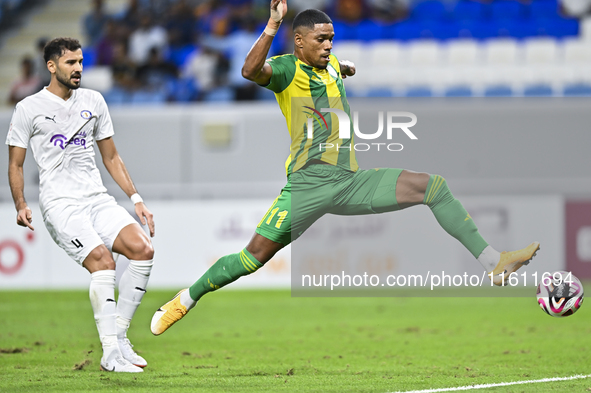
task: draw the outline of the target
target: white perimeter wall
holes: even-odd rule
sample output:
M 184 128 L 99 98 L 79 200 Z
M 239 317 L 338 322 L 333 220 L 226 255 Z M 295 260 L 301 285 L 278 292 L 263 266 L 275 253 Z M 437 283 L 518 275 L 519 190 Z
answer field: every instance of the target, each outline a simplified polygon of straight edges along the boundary
M 440 228 L 428 208 L 422 206 L 395 213 L 358 217 L 342 217 L 327 226 L 333 216 L 322 219 L 311 230 L 316 241 L 331 247 L 320 247 L 296 241 L 293 245 L 306 263 L 317 263 L 321 274 L 327 261 L 338 256 L 342 258 L 349 274 L 362 274 L 380 269 L 379 273 L 398 274 L 424 274 L 429 271 L 434 274 L 443 270 L 448 274 L 480 274 L 483 270 L 464 248 Z M 203 201 L 152 202 L 148 205 L 155 215 L 156 225 L 156 236 L 153 241 L 156 252 L 155 263 L 149 288 L 179 288 L 189 286 L 214 262 L 221 256 L 240 251 L 249 241 L 258 222 L 273 200 L 235 200 L 231 201 Z M 564 214 L 563 199 L 558 196 L 530 197 L 500 196 L 495 198 L 479 197 L 466 197 L 462 199 L 488 241 L 500 250 L 520 248 L 535 240 L 541 241 L 543 251 L 526 270 L 540 272 L 564 269 Z M 33 205 L 35 232 L 16 226 L 14 207 L 10 204 L 0 204 L 0 289 L 23 288 L 88 288 L 89 274 L 74 262 L 53 242 L 43 224 L 37 205 Z M 238 280 L 232 287 L 268 288 L 273 287 L 289 287 L 291 274 L 291 249 L 287 246 L 269 264 L 252 275 Z M 363 234 L 368 225 L 381 228 L 365 238 Z M 122 257 L 117 264 L 123 267 L 128 262 Z M 131 203 L 125 200 L 122 205 L 131 210 Z
M 359 152 L 357 158 L 362 168 L 383 167 L 405 168 L 439 174 L 445 177 L 455 193 L 478 195 L 499 194 L 559 194 L 591 197 L 591 156 L 587 153 L 591 142 L 591 98 L 563 98 L 535 99 L 516 98 L 496 99 L 475 98 L 471 99 L 350 99 L 351 109 L 360 113 L 360 129 L 366 133 L 376 132 L 379 111 L 407 111 L 416 114 L 418 122 L 411 129 L 419 139 L 411 141 L 400 131 L 394 133 L 391 142 L 402 143 L 405 148 L 400 152 Z M 115 142 L 135 182 L 144 198 L 170 200 L 236 198 L 275 198 L 285 182 L 284 162 L 289 153 L 290 140 L 284 118 L 275 102 L 254 104 L 196 105 L 161 107 L 133 107 L 117 108 L 111 111 L 116 133 Z M 231 130 L 231 140 L 228 146 L 221 148 L 210 147 L 205 141 L 206 126 L 228 126 Z M 30 154 L 25 161 L 26 196 L 29 201 L 37 200 L 37 169 Z M 8 164 L 7 149 L 0 150 L 0 202 L 11 202 L 6 173 Z M 4 140 L 12 112 L 0 112 L 0 139 Z M 114 196 L 124 196 L 100 164 L 105 184 Z M 384 136 L 372 142 L 388 142 Z

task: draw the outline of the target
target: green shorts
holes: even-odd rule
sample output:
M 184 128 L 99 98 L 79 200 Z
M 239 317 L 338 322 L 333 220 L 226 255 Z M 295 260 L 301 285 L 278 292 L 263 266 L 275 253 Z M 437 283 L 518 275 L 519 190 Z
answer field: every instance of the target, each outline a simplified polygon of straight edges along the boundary
M 373 214 L 398 210 L 395 194 L 397 180 L 403 169 L 383 168 L 379 169 L 361 170 L 351 172 L 332 165 L 311 164 L 290 175 L 287 183 L 257 226 L 256 232 L 269 240 L 286 245 L 298 238 L 308 228 L 317 220 L 325 214 L 348 215 L 358 215 Z

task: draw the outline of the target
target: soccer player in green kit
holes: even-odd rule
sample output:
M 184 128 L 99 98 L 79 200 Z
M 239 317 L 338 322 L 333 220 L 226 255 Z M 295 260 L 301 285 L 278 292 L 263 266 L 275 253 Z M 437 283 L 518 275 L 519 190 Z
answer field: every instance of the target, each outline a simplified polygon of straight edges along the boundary
M 222 257 L 214 264 L 189 288 L 181 291 L 154 314 L 151 324 L 152 334 L 159 335 L 179 320 L 205 295 L 259 269 L 281 249 L 301 235 L 314 222 L 325 214 L 354 215 L 371 214 L 394 211 L 421 204 L 429 206 L 442 228 L 462 243 L 492 276 L 494 284 L 500 285 L 507 280 L 510 274 L 529 262 L 539 248 L 539 242 L 534 242 L 522 250 L 499 253 L 481 237 L 472 219 L 462 205 L 451 193 L 444 178 L 440 176 L 389 168 L 359 170 L 351 144 L 352 140 L 339 138 L 339 122 L 329 112 L 325 117 L 326 122 L 314 128 L 311 139 L 306 131 L 308 115 L 325 108 L 340 110 L 350 113 L 342 78 L 355 76 L 356 69 L 353 63 L 338 60 L 331 52 L 334 33 L 331 19 L 323 12 L 316 10 L 304 10 L 296 16 L 293 22 L 295 53 L 266 59 L 272 41 L 287 10 L 286 0 L 271 0 L 271 18 L 267 26 L 246 57 L 242 72 L 244 77 L 273 91 L 286 120 L 291 137 L 291 153 L 286 163 L 288 181 L 259 224 L 249 244 L 240 252 Z M 300 201 L 292 207 L 292 193 L 297 191 Z

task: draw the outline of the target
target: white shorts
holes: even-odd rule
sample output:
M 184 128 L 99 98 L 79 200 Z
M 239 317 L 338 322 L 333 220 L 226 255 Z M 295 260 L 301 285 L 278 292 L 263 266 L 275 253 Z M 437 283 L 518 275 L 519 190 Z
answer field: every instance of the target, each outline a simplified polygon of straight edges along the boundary
M 69 256 L 81 265 L 92 250 L 103 244 L 111 251 L 114 242 L 119 233 L 124 227 L 137 222 L 124 208 L 118 205 L 113 197 L 107 194 L 103 194 L 90 198 L 82 203 L 69 203 L 59 204 L 48 209 L 43 216 L 46 227 L 56 244 L 66 251 Z

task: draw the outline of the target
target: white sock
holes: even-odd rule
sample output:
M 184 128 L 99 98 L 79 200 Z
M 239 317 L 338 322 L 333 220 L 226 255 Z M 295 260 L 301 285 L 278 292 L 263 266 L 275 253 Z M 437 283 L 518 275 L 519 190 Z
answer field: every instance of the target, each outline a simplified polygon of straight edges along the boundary
M 486 272 L 491 272 L 496 267 L 500 260 L 500 253 L 493 248 L 489 244 L 482 252 L 477 259 L 484 268 Z
M 130 260 L 127 268 L 124 272 L 119 283 L 119 295 L 117 305 L 117 316 L 116 320 L 117 330 L 117 335 L 118 339 L 125 339 L 131 320 L 141 301 L 146 291 L 147 284 L 153 264 L 153 260 L 138 261 Z
M 105 356 L 116 348 L 118 351 L 117 340 L 116 317 L 116 310 L 117 306 L 114 297 L 116 275 L 114 270 L 101 270 L 91 274 L 91 279 L 89 291 L 89 295 L 94 314 L 95 321 Z
M 190 292 L 191 291 L 187 290 L 183 292 L 182 292 L 180 296 L 180 303 L 184 306 L 189 310 L 193 308 L 196 304 L 197 302 L 193 300 L 190 296 Z

